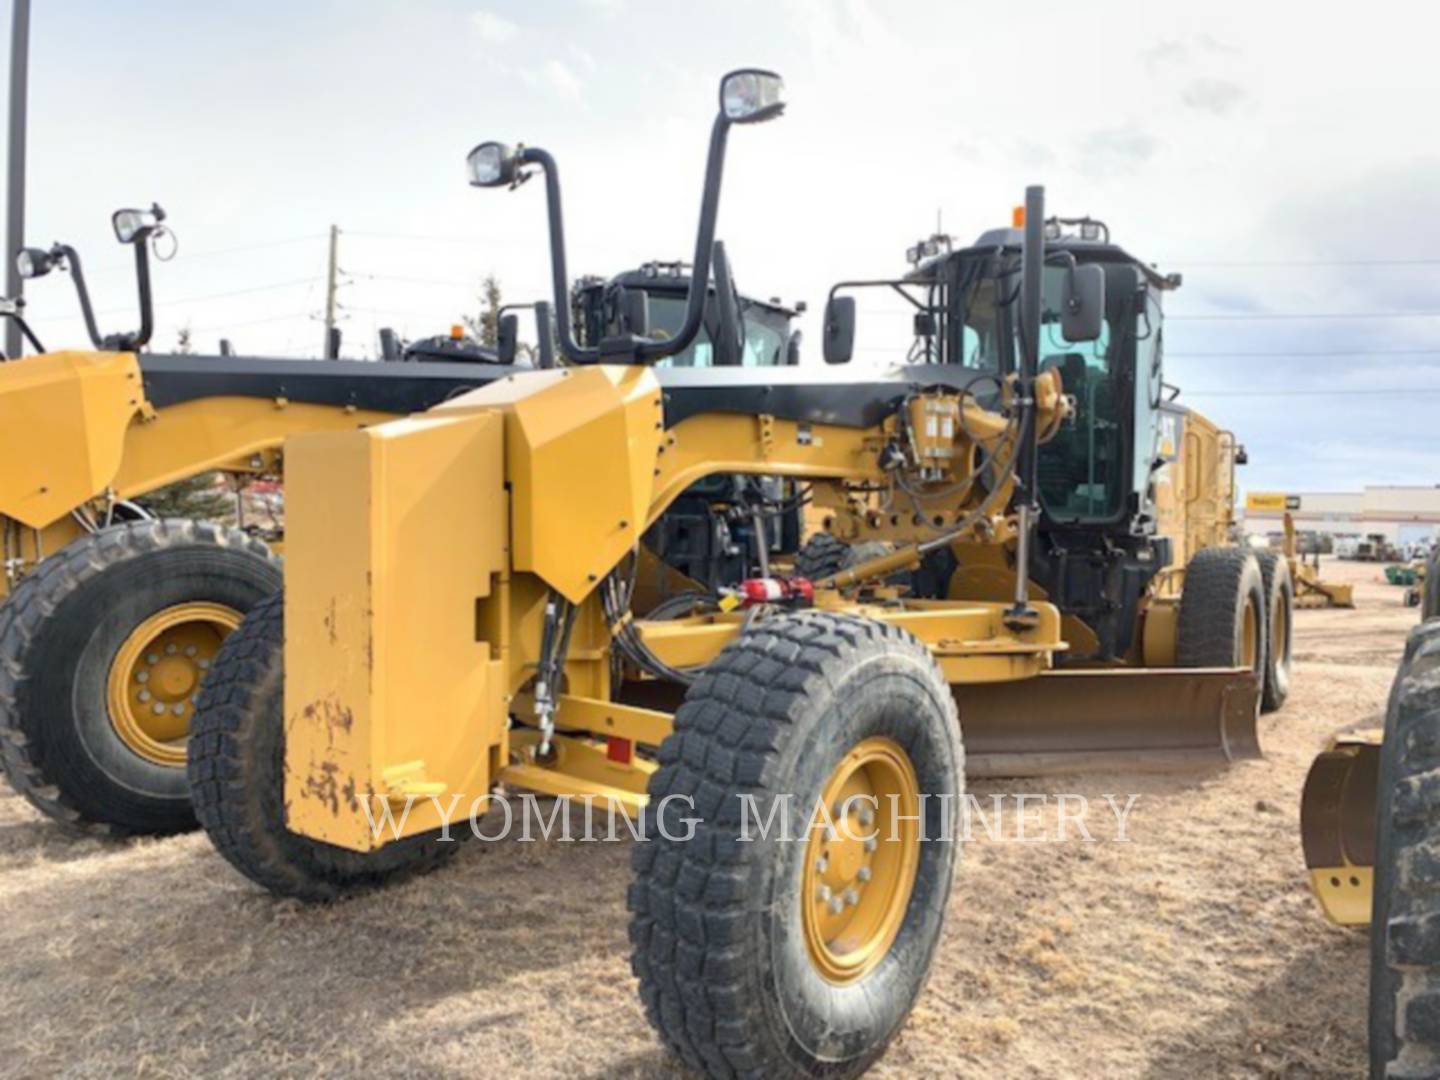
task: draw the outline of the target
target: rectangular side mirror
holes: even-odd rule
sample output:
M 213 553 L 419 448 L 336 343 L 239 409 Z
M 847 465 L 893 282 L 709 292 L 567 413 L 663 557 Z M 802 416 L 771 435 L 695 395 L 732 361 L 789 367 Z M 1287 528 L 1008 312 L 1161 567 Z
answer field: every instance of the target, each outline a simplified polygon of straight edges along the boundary
M 496 344 L 499 363 L 508 365 L 514 364 L 518 349 L 518 316 L 513 313 L 507 313 L 500 317 L 497 324 L 497 333 Z
M 855 298 L 848 296 L 833 296 L 827 301 L 823 332 L 823 353 L 826 364 L 842 364 L 850 362 L 853 356 L 856 321 Z
M 1065 340 L 1073 343 L 1095 341 L 1101 336 L 1105 309 L 1105 281 L 1103 267 L 1092 264 L 1076 267 L 1064 276 L 1065 284 L 1062 299 L 1061 330 Z
M 649 331 L 648 294 L 642 289 L 620 289 L 617 298 L 617 310 L 621 324 L 618 328 L 619 336 L 630 335 L 637 337 L 646 337 Z

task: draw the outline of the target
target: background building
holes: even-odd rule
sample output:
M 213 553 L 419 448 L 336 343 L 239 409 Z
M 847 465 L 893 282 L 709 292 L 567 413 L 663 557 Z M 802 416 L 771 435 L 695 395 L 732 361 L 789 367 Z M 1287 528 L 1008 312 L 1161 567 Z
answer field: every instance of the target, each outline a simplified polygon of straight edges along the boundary
M 1358 492 L 1251 492 L 1246 496 L 1243 522 L 1246 533 L 1277 534 L 1283 530 L 1283 515 L 1289 511 L 1299 532 L 1329 541 L 1336 551 L 1345 551 L 1347 541 L 1377 541 L 1398 549 L 1431 542 L 1440 531 L 1440 486 L 1368 486 Z

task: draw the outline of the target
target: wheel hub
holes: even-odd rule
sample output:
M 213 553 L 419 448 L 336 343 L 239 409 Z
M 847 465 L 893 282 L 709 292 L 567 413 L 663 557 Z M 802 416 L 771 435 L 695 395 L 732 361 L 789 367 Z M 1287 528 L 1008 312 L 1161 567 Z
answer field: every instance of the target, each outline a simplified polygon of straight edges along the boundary
M 887 953 L 901 928 L 919 863 L 919 791 L 912 763 L 900 745 L 887 738 L 865 739 L 846 754 L 827 781 L 820 798 L 833 824 L 816 825 L 807 844 L 802 900 L 802 917 L 808 951 L 817 970 L 828 981 L 839 984 L 852 982 L 873 969 Z
M 107 700 L 111 722 L 123 743 L 136 754 L 157 764 L 178 767 L 185 763 L 185 743 L 200 684 L 225 638 L 240 624 L 241 614 L 224 605 L 193 601 L 162 610 L 137 625 L 118 651 L 109 672 Z

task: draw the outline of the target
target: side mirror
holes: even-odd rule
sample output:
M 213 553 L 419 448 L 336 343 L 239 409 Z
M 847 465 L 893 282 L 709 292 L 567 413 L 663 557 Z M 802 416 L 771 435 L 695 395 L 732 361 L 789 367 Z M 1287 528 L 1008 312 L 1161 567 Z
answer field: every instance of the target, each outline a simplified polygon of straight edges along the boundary
M 848 296 L 832 296 L 827 302 L 824 322 L 823 353 L 826 364 L 842 364 L 850 362 L 853 356 L 856 319 L 855 298 Z
M 1084 342 L 1095 341 L 1101 336 L 1105 309 L 1105 285 L 1103 268 L 1092 264 L 1075 267 L 1065 274 L 1061 306 L 1061 332 L 1068 342 Z
M 498 359 L 501 364 L 514 365 L 518 350 L 518 316 L 512 312 L 500 316 L 497 322 L 496 344 Z
M 801 358 L 802 331 L 797 329 L 790 334 L 786 345 L 785 366 L 799 366 Z
M 733 276 L 723 242 L 717 240 L 712 247 L 712 258 L 718 326 L 715 343 L 717 366 L 740 366 L 743 359 L 744 329 Z
M 518 173 L 518 159 L 515 151 L 508 145 L 492 141 L 479 144 L 467 156 L 467 170 L 471 185 L 478 187 L 499 187 L 514 184 Z
M 167 215 L 157 202 L 148 210 L 126 208 L 115 211 L 112 217 L 112 227 L 119 243 L 128 244 L 144 241 L 159 230 Z
M 775 72 L 759 69 L 741 69 L 728 73 L 722 80 L 720 86 L 721 113 L 728 122 L 741 124 L 763 122 L 779 116 L 785 109 L 783 80 Z
M 638 337 L 645 337 L 649 332 L 649 317 L 648 294 L 642 289 L 620 289 L 616 298 L 617 313 L 620 323 L 617 331 L 622 335 L 628 334 Z

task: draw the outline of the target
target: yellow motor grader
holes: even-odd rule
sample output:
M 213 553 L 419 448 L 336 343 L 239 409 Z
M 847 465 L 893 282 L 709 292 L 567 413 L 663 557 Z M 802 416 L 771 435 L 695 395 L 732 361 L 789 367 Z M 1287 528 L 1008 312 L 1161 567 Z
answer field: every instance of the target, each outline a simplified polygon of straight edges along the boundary
M 699 333 L 711 264 L 725 150 L 732 126 L 772 119 L 784 110 L 779 77 L 749 68 L 726 76 L 713 124 L 684 321 L 664 338 L 622 332 L 582 346 L 570 330 L 559 174 L 546 150 L 482 142 L 467 159 L 473 185 L 513 188 L 538 175 L 545 185 L 559 344 L 569 367 L 515 374 L 402 419 L 286 440 L 287 556 L 284 593 L 260 602 L 221 647 L 192 726 L 188 763 L 195 811 L 223 856 L 273 893 L 324 901 L 439 862 L 498 787 L 603 801 L 640 822 L 629 901 L 634 967 L 649 1020 L 683 1062 L 710 1075 L 853 1076 L 875 1061 L 913 1007 L 937 945 L 956 860 L 954 837 L 965 773 L 1030 773 L 1094 760 L 1216 762 L 1252 753 L 1269 639 L 1261 568 L 1247 550 L 1215 546 L 1193 553 L 1181 582 L 1160 588 L 1174 551 L 1154 515 L 1162 278 L 1087 221 L 1073 237 L 1045 218 L 1042 189 L 1028 189 L 1024 221 L 885 284 L 916 302 L 925 362 L 879 371 L 660 367 Z M 840 539 L 885 541 L 891 548 L 814 581 L 760 573 L 653 615 L 636 604 L 642 538 L 696 482 L 715 475 L 764 477 L 802 486 Z M 854 346 L 854 298 L 838 287 L 825 308 L 825 359 L 843 366 Z M 795 835 L 743 835 L 750 808 L 764 822 L 791 805 L 818 826 Z
M 0 583 L 0 756 L 10 785 L 46 814 L 72 828 L 116 832 L 167 832 L 195 826 L 184 771 L 187 733 L 200 683 L 224 640 L 258 599 L 280 588 L 279 564 L 268 545 L 234 528 L 203 521 L 152 519 L 143 497 L 181 479 L 217 471 L 235 480 L 281 474 L 284 438 L 300 431 L 352 430 L 425 408 L 528 367 L 517 363 L 518 315 L 502 312 L 494 348 L 439 337 L 395 348 L 385 363 L 146 352 L 154 324 L 150 271 L 151 249 L 169 233 L 159 206 L 115 214 L 116 238 L 135 249 L 141 327 L 136 332 L 105 334 L 98 328 L 80 254 L 66 243 L 19 253 L 25 277 L 69 271 L 94 350 L 47 352 L 14 305 L 7 307 L 37 354 L 0 363 L 0 533 L 4 562 Z M 686 278 L 680 264 L 653 263 L 608 279 L 583 279 L 571 302 L 586 337 L 638 318 L 665 330 L 684 307 Z M 713 290 L 697 341 L 670 362 L 686 366 L 794 364 L 799 356 L 793 309 L 735 294 L 745 337 L 732 342 L 717 333 Z M 707 544 L 688 538 L 685 516 L 658 543 L 682 572 L 726 571 L 733 559 L 718 549 L 745 537 L 743 523 Z M 538 348 L 535 367 L 554 366 L 548 302 L 534 303 Z

